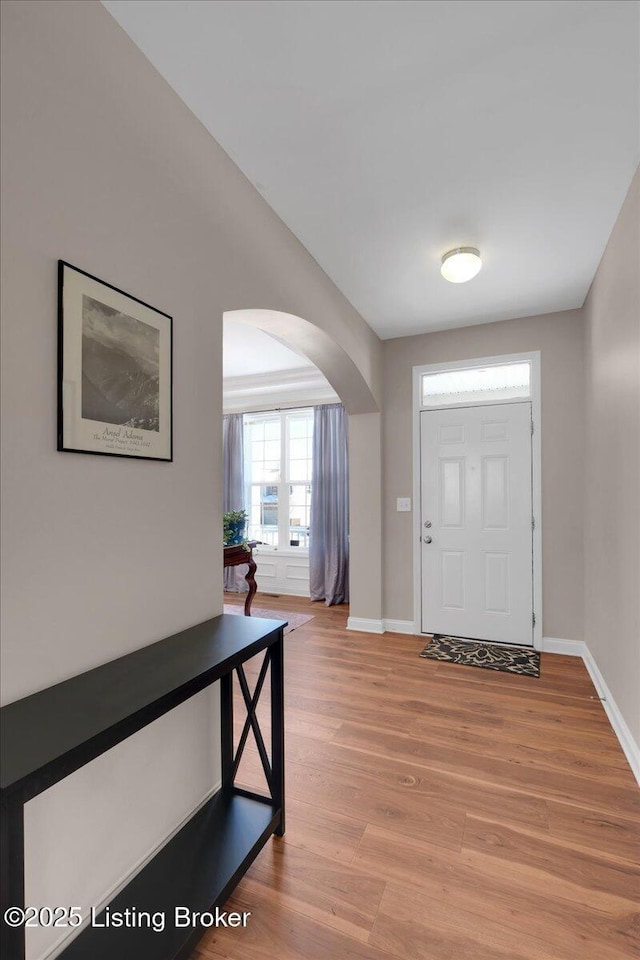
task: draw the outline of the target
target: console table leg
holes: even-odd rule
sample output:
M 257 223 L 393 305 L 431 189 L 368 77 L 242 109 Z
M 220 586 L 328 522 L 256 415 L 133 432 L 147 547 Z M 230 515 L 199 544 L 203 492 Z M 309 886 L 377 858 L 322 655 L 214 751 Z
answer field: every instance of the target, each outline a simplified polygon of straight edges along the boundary
M 220 707 L 221 721 L 221 764 L 222 790 L 228 793 L 233 789 L 233 770 L 234 752 L 233 739 L 234 735 L 233 708 L 233 678 L 231 673 L 225 675 L 220 679 L 221 701 Z
M 272 647 L 271 660 L 271 714 L 272 760 L 273 800 L 281 811 L 280 823 L 275 832 L 277 836 L 283 836 L 285 832 L 285 782 L 284 729 L 284 636 L 281 630 L 279 641 Z
M 248 571 L 245 577 L 245 579 L 249 586 L 249 590 L 245 600 L 244 611 L 246 616 L 251 616 L 251 604 L 254 596 L 257 590 L 257 586 L 254 575 L 257 569 L 257 566 L 253 558 L 252 554 L 249 554 L 248 563 Z
M 25 926 L 11 927 L 4 920 L 5 911 L 10 907 L 24 908 L 24 806 L 20 800 L 10 800 L 2 804 L 1 833 L 1 860 L 0 897 L 1 933 L 0 940 L 2 956 L 8 960 L 25 960 Z

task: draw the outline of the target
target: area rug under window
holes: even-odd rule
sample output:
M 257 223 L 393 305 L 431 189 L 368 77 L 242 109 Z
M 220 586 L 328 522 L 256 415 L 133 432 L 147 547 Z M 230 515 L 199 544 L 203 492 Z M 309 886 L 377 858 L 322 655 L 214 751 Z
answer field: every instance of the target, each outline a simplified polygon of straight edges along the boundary
M 536 677 L 540 677 L 540 653 L 532 649 L 470 640 L 465 640 L 436 634 L 423 649 L 420 657 L 478 667 L 521 675 Z
M 314 615 L 306 615 L 289 611 L 271 609 L 258 607 L 252 604 L 251 611 L 251 616 L 263 618 L 288 621 L 288 625 L 284 628 L 284 634 L 288 634 L 301 626 L 314 619 Z M 224 604 L 224 613 L 235 615 L 244 615 L 244 606 L 229 604 Z

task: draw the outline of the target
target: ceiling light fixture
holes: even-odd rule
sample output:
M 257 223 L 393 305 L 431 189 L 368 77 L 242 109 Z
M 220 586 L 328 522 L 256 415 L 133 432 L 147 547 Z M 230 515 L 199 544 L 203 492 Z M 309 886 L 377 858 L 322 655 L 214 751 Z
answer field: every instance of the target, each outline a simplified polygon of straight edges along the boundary
M 464 283 L 476 276 L 481 269 L 482 263 L 478 249 L 470 247 L 459 247 L 449 251 L 442 256 L 441 274 L 447 280 L 454 283 Z

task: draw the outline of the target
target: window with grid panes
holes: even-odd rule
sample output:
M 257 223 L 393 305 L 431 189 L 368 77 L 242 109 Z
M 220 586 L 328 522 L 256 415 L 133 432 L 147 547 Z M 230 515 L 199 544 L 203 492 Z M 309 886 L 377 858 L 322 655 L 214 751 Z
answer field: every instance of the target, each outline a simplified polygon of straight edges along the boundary
M 303 552 L 308 551 L 311 499 L 313 412 L 311 408 L 297 410 L 245 415 L 244 424 L 246 503 L 248 516 L 247 537 L 276 549 L 294 549 Z

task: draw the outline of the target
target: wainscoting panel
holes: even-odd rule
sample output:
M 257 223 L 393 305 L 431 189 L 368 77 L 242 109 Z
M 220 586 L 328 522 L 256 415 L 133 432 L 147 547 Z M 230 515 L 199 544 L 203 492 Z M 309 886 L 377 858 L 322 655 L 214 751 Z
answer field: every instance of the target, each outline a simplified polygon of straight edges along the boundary
M 309 597 L 309 561 L 308 556 L 290 551 L 276 551 L 260 552 L 260 548 L 255 548 L 254 553 L 254 558 L 257 564 L 257 570 L 255 575 L 258 586 L 257 604 L 261 593 L 271 593 L 305 597 Z

